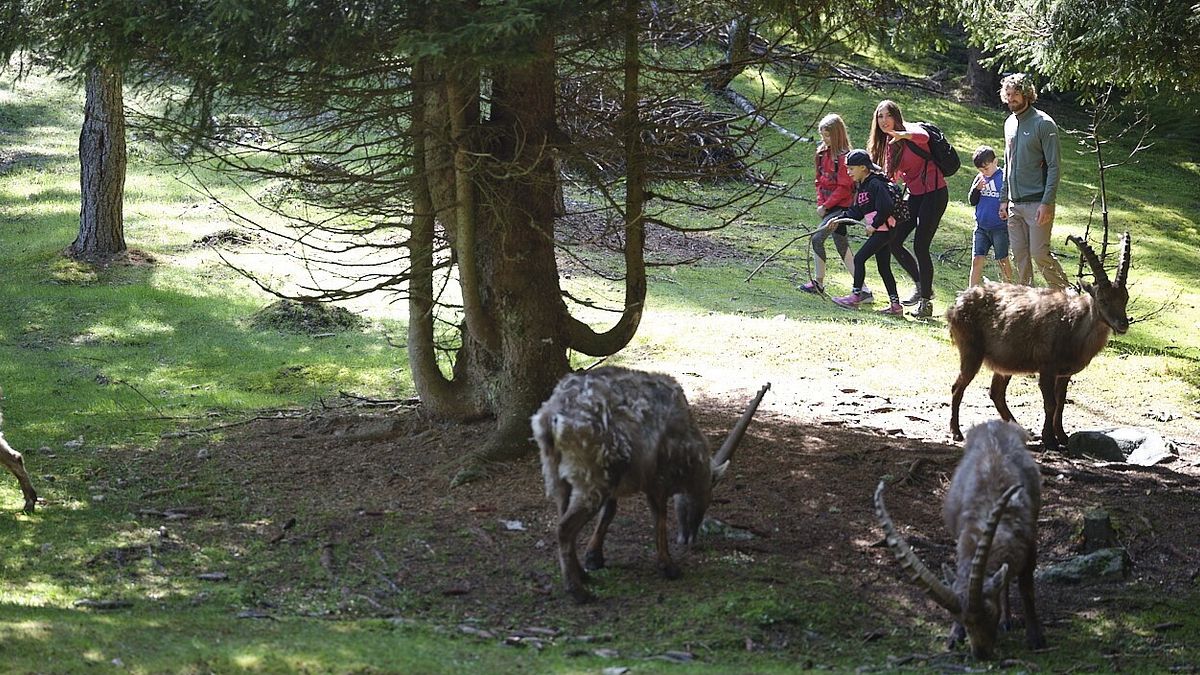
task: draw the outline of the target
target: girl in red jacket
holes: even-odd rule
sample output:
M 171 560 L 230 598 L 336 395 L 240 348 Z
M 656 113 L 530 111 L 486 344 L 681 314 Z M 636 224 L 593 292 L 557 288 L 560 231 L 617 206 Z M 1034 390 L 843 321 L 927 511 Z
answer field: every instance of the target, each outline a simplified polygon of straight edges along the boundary
M 849 245 L 846 224 L 837 222 L 851 205 L 854 191 L 854 183 L 846 171 L 845 156 L 852 148 L 844 122 L 838 114 L 829 114 L 820 121 L 818 128 L 821 138 L 815 152 L 815 175 L 814 179 L 818 217 L 822 220 L 821 225 L 811 237 L 811 247 L 814 254 L 814 266 L 813 275 L 809 282 L 800 286 L 800 290 L 818 295 L 824 292 L 824 283 L 827 264 L 825 241 L 832 235 L 836 250 L 850 276 L 854 277 L 854 256 Z M 859 292 L 865 302 L 873 302 L 872 292 L 864 286 Z

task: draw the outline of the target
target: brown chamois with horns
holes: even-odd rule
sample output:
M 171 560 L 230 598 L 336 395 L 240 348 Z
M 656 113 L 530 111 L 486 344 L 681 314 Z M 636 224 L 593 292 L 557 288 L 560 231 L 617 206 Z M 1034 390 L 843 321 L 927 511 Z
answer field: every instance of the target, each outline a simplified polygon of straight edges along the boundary
M 603 542 L 616 511 L 618 498 L 641 492 L 646 496 L 654 521 L 658 568 L 667 579 L 679 577 L 679 570 L 669 553 L 667 530 L 667 502 L 674 495 L 680 544 L 693 543 L 711 500 L 713 486 L 721 479 L 769 384 L 762 388 L 715 455 L 711 455 L 709 444 L 694 420 L 682 388 L 672 377 L 617 367 L 606 367 L 566 375 L 531 419 L 534 437 L 539 447 L 547 495 L 556 501 L 558 512 L 558 553 L 566 592 L 577 602 L 586 602 L 594 598 L 583 586 L 587 576 L 576 555 L 576 536 L 599 509 L 602 513 L 585 552 L 587 569 L 604 568 Z
M 948 571 L 949 585 L 936 578 L 898 533 L 883 503 L 884 482 L 879 483 L 874 498 L 876 515 L 886 535 L 887 544 L 913 581 L 955 618 L 948 645 L 953 647 L 965 636 L 976 659 L 994 658 L 1001 616 L 1006 626 L 1012 623 L 1008 598 L 1010 577 L 1017 577 L 1025 624 L 1027 646 L 1036 649 L 1046 645 L 1035 607 L 1034 577 L 1037 555 L 1037 530 L 1041 499 L 1041 477 L 1039 468 L 1027 450 L 1028 433 L 1015 423 L 993 420 L 970 429 L 967 435 L 963 457 L 956 470 L 944 501 L 943 514 L 946 527 L 956 541 L 956 568 Z
M 30 479 L 24 465 L 22 455 L 10 446 L 4 437 L 0 429 L 0 463 L 6 468 L 17 478 L 25 499 L 23 510 L 26 514 L 34 511 L 38 495 L 32 486 Z M 0 426 L 3 421 L 2 415 L 0 415 Z
M 994 373 L 989 394 L 1000 416 L 1008 422 L 1014 419 L 1006 403 L 1006 390 L 1013 373 L 1037 373 L 1044 404 L 1043 445 L 1052 450 L 1068 443 L 1062 420 L 1069 378 L 1084 369 L 1107 342 L 1112 331 L 1122 335 L 1130 328 L 1126 311 L 1129 297 L 1126 285 L 1130 261 L 1130 240 L 1127 232 L 1121 238 L 1121 250 L 1115 282 L 1111 282 L 1091 245 L 1073 236 L 1067 238 L 1079 247 L 1095 278 L 1095 284 L 1083 284 L 1081 293 L 1074 294 L 1061 290 L 992 283 L 966 289 L 946 313 L 950 335 L 960 354 L 960 373 L 952 387 L 951 428 L 954 440 L 963 440 L 959 424 L 959 408 L 965 389 L 985 362 Z

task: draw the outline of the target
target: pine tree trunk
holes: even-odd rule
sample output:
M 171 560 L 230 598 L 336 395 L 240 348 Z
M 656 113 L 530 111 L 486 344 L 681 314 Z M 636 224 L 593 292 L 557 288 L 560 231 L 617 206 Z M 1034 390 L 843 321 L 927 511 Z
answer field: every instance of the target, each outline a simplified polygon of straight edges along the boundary
M 485 447 L 472 450 L 456 483 L 475 478 L 486 462 L 510 459 L 532 453 L 529 419 L 569 367 L 566 341 L 568 314 L 562 298 L 554 252 L 554 213 L 558 178 L 549 139 L 555 129 L 555 82 L 553 40 L 547 37 L 536 44 L 537 57 L 519 65 L 497 66 L 491 73 L 488 119 L 481 118 L 478 102 L 481 86 L 476 75 L 439 64 L 414 70 L 420 99 L 413 150 L 418 154 L 412 232 L 413 278 L 409 288 L 410 321 L 409 344 L 415 383 L 424 405 L 434 414 L 459 419 L 484 413 L 495 416 L 497 427 Z M 463 299 L 460 345 L 455 354 L 453 375 L 447 378 L 437 367 L 432 324 L 434 286 L 431 282 L 435 219 L 453 249 Z
M 481 172 L 479 178 L 488 184 L 480 190 L 478 256 L 488 312 L 495 322 L 499 337 L 498 354 L 499 372 L 494 374 L 497 432 L 477 458 L 487 461 L 510 459 L 531 452 L 529 419 L 569 367 L 565 340 L 566 308 L 562 300 L 553 243 L 555 196 L 557 179 L 549 135 L 555 128 L 555 78 L 552 40 L 544 37 L 536 46 L 539 57 L 530 63 L 497 71 L 492 91 L 492 113 L 488 125 L 495 133 L 491 155 L 510 170 Z
M 978 47 L 968 47 L 968 64 L 966 80 L 972 95 L 972 102 L 978 105 L 998 105 L 999 78 L 997 73 L 981 64 L 980 60 L 985 56 Z
M 731 20 L 728 25 L 728 43 L 725 55 L 725 60 L 714 67 L 714 74 L 706 84 L 711 90 L 718 91 L 726 89 L 733 80 L 744 71 L 749 61 L 750 54 L 749 47 L 752 22 L 750 15 L 741 14 Z
M 85 86 L 86 95 L 83 125 L 79 142 L 81 194 L 80 229 L 77 239 L 65 251 L 70 257 L 93 262 L 105 262 L 126 250 L 123 228 L 123 191 L 126 169 L 125 124 L 123 108 L 123 86 L 121 72 L 109 67 L 95 65 L 87 74 Z

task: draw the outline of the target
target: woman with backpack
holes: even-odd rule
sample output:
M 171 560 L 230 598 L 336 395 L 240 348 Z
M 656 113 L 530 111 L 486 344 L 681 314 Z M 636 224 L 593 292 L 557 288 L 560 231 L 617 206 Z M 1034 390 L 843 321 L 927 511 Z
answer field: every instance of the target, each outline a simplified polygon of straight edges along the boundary
M 891 270 L 891 244 L 895 235 L 896 220 L 893 216 L 896 196 L 879 166 L 872 161 L 865 150 L 857 149 L 849 152 L 845 157 L 846 170 L 857 186 L 852 204 L 836 222 L 841 225 L 862 221 L 865 225 L 868 238 L 854 257 L 853 289 L 850 295 L 834 298 L 833 302 L 843 307 L 853 309 L 866 301 L 863 292 L 865 280 L 865 264 L 872 256 L 876 259 L 878 271 L 890 300 L 888 307 L 880 311 L 881 314 L 903 316 L 903 308 L 899 301 L 895 279 Z
M 868 141 L 872 161 L 882 165 L 886 176 L 891 180 L 903 182 L 909 192 L 909 208 L 914 217 L 910 223 L 901 224 L 897 229 L 898 246 L 902 244 L 910 232 L 915 230 L 914 245 L 917 273 L 914 277 L 917 287 L 912 296 L 901 302 L 905 305 L 918 305 L 911 315 L 919 317 L 932 317 L 933 279 L 933 265 L 930 247 L 948 204 L 948 191 L 945 177 L 934 158 L 930 133 L 919 123 L 905 123 L 899 105 L 890 100 L 882 100 L 875 110 Z M 897 252 L 897 258 L 904 264 L 902 256 Z

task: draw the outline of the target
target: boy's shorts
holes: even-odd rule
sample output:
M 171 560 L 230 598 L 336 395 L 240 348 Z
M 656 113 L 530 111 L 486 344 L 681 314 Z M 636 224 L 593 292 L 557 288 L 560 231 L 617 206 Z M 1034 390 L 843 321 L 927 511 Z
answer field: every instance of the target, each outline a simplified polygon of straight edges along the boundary
M 1009 257 L 1009 234 L 1007 228 L 1003 227 L 996 229 L 985 229 L 977 226 L 974 231 L 973 256 L 985 256 L 989 249 L 994 249 L 994 256 L 997 261 Z

